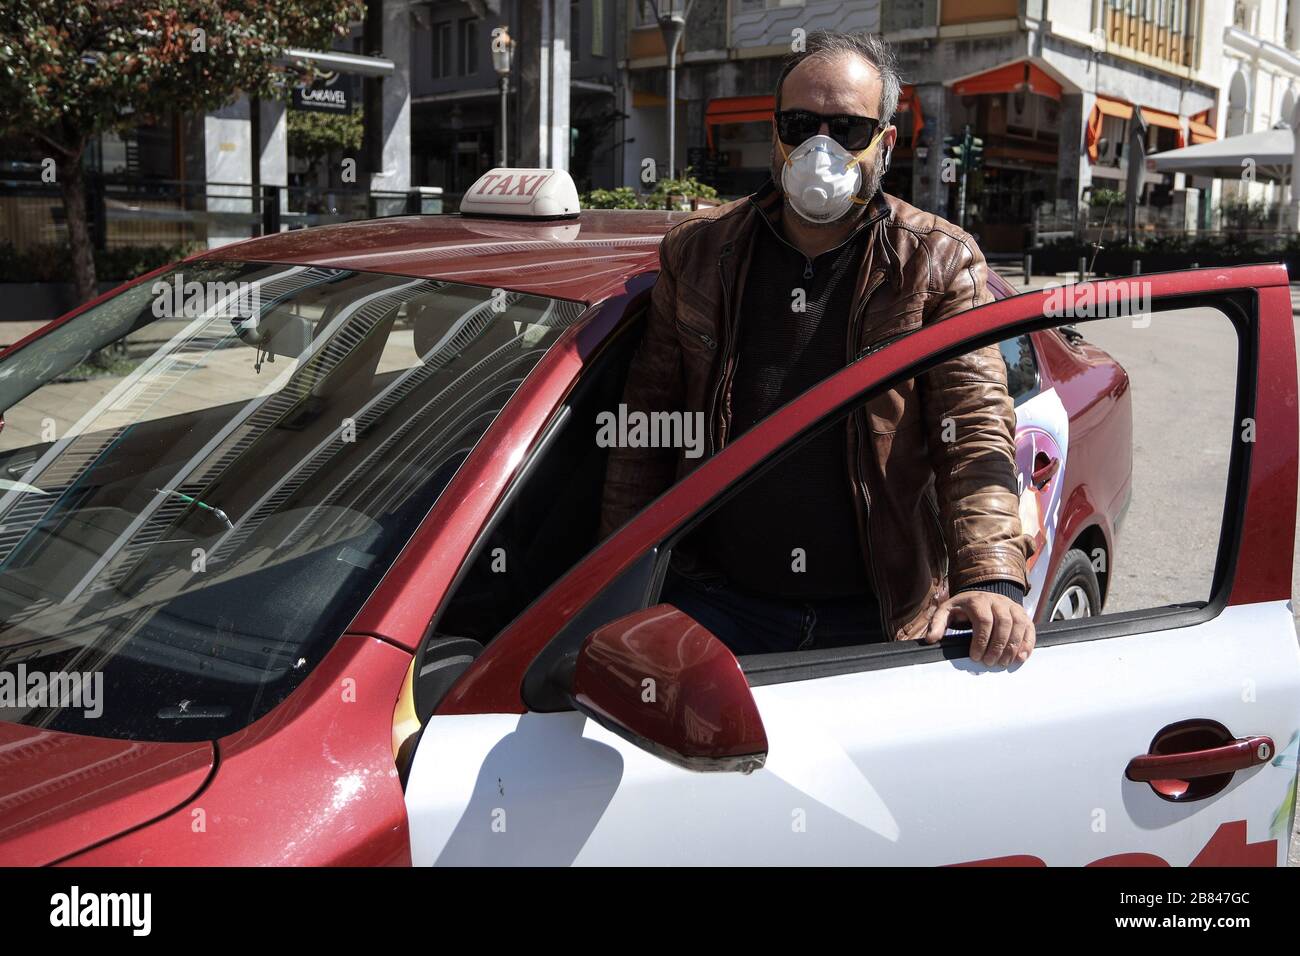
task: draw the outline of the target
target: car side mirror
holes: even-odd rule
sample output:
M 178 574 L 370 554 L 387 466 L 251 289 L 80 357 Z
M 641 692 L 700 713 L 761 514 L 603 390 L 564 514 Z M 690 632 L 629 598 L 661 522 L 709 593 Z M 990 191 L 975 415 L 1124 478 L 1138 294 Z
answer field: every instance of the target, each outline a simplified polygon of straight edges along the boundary
M 764 766 L 768 746 L 764 727 L 744 673 L 734 655 L 718 638 L 683 612 L 670 605 L 660 604 L 615 620 L 593 631 L 584 641 L 573 667 L 569 698 L 574 707 L 633 744 L 683 768 L 698 771 L 725 771 L 749 773 Z

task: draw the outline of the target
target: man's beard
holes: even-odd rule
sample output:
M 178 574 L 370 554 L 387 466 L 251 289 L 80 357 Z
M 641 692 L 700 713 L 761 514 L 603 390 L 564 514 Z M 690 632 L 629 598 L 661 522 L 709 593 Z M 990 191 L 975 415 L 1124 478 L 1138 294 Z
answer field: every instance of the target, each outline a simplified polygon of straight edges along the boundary
M 836 228 L 853 221 L 865 214 L 868 205 L 879 192 L 885 171 L 881 149 L 877 149 L 869 167 L 864 163 L 860 164 L 863 170 L 862 181 L 856 194 L 859 203 L 853 203 L 845 214 L 837 219 L 826 222 L 815 222 L 799 216 L 801 223 L 806 228 Z M 782 182 L 781 174 L 784 166 L 784 161 L 774 144 L 772 149 L 771 162 L 771 175 L 774 183 L 780 190 Z M 783 192 L 783 206 L 793 214 L 798 216 L 792 206 L 789 197 Z

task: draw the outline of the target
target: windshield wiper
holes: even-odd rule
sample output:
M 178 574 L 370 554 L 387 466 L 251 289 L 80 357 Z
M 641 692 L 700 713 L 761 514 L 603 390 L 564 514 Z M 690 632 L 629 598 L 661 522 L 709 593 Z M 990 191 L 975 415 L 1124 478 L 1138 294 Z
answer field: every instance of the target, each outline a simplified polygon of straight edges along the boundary
M 202 510 L 208 511 L 225 524 L 232 531 L 235 527 L 225 512 L 221 509 L 206 503 L 192 496 L 187 495 L 176 490 L 154 489 L 156 493 L 171 495 L 179 498 L 188 504 L 192 504 Z

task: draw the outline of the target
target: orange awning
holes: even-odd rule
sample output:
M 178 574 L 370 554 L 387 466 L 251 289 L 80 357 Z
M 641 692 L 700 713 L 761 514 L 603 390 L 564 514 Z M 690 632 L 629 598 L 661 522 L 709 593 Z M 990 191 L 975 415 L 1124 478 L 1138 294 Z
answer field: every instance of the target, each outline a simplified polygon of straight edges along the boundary
M 1142 118 L 1150 125 L 1171 129 L 1177 132 L 1177 148 L 1181 148 L 1187 144 L 1181 118 L 1175 114 L 1141 106 L 1140 110 Z
M 1131 119 L 1133 112 L 1132 104 L 1119 100 L 1097 95 L 1094 110 L 1105 116 L 1109 116 L 1127 120 Z
M 913 119 L 912 128 L 912 137 L 915 142 L 925 124 L 919 97 L 914 86 L 904 85 L 901 90 L 897 113 L 910 113 Z
M 1109 116 L 1128 121 L 1133 117 L 1134 106 L 1124 101 L 1098 94 L 1086 127 L 1086 148 L 1090 160 L 1094 162 L 1099 158 L 1097 145 L 1102 127 L 1102 117 Z M 1175 114 L 1147 107 L 1138 107 L 1141 117 L 1147 124 L 1175 130 L 1178 134 L 1177 144 L 1179 148 L 1187 144 L 1181 118 Z M 1192 120 L 1188 122 L 1195 128 L 1196 121 Z M 1211 129 L 1211 138 L 1215 138 Z
M 953 87 L 954 93 L 964 96 L 1015 92 L 1027 85 L 1029 91 L 1059 100 L 1062 94 L 1062 86 L 1038 66 L 1027 60 L 1023 60 L 1005 65 L 984 73 L 957 82 Z
M 770 95 L 756 96 L 714 98 L 708 105 L 705 118 L 706 138 L 709 149 L 713 148 L 713 127 L 721 124 L 760 122 L 772 122 L 775 105 L 774 97 Z
M 1208 122 L 1209 109 L 1190 117 L 1188 123 L 1191 141 L 1192 145 L 1215 141 L 1218 139 L 1216 131 Z
M 1095 163 L 1099 157 L 1098 144 L 1100 137 L 1103 117 L 1108 116 L 1128 121 L 1134 113 L 1132 105 L 1120 100 L 1098 95 L 1086 125 L 1085 135 L 1086 149 L 1090 161 Z

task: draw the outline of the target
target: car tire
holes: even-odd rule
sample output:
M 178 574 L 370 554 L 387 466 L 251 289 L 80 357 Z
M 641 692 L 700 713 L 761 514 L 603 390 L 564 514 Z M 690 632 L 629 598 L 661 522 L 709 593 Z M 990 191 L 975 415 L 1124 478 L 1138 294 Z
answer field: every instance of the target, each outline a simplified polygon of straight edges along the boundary
M 1049 592 L 1047 621 L 1078 619 L 1100 615 L 1102 607 L 1099 582 L 1088 556 L 1080 549 L 1072 549 L 1066 553 Z

